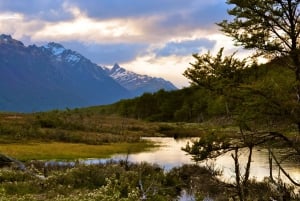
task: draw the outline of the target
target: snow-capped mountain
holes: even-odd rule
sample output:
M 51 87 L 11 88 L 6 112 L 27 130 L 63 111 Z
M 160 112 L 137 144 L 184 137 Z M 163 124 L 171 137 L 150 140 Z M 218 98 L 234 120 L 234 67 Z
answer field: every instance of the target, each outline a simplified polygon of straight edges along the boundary
M 81 59 L 87 59 L 83 57 L 83 56 L 76 52 L 68 49 L 65 49 L 62 45 L 57 43 L 51 42 L 52 43 L 48 43 L 48 44 L 41 47 L 43 51 L 47 51 L 53 55 L 51 56 L 59 61 L 63 61 L 63 60 L 74 65 L 74 64 L 78 63 Z
M 81 74 L 78 76 L 83 76 L 88 73 L 90 75 L 95 79 L 100 80 L 107 77 L 104 70 L 99 66 L 93 63 L 88 59 L 75 51 L 73 51 L 69 49 L 64 48 L 61 44 L 52 42 L 48 43 L 48 44 L 41 47 L 42 51 L 49 55 L 52 59 L 53 64 L 54 63 L 64 63 L 71 66 L 74 72 L 79 71 L 77 72 Z M 86 66 L 88 65 L 89 67 Z
M 146 75 L 141 75 L 127 70 L 121 67 L 117 64 L 116 64 L 110 69 L 105 67 L 103 68 L 107 73 L 107 74 L 120 84 L 122 86 L 133 93 L 135 96 L 140 95 L 146 92 L 155 92 L 161 89 L 168 91 L 177 89 L 171 82 L 167 81 L 162 78 L 151 77 Z
M 54 109 L 59 109 L 89 106 L 94 105 L 107 104 L 126 98 L 132 97 L 131 93 L 106 74 L 103 69 L 78 53 L 67 49 L 61 45 L 56 43 L 50 43 L 42 47 L 38 47 L 34 45 L 24 46 L 22 42 L 13 39 L 8 35 L 0 35 L 0 111 L 12 111 L 25 112 L 40 111 Z
M 79 107 L 85 107 L 94 105 L 109 104 L 125 98 L 131 98 L 139 95 L 145 92 L 153 92 L 160 89 L 171 90 L 177 89 L 171 83 L 160 78 L 154 78 L 130 72 L 116 65 L 111 70 L 102 68 L 77 52 L 67 49 L 60 44 L 52 42 L 40 47 L 33 45 L 26 46 L 21 42 L 12 38 L 11 36 L 2 34 L 0 37 L 0 111 L 30 112 Z

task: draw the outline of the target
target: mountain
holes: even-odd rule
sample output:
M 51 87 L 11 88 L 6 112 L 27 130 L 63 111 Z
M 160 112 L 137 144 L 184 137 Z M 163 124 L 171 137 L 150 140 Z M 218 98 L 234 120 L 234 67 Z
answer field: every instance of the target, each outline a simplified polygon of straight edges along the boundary
M 80 107 L 108 104 L 115 102 L 121 99 L 130 98 L 141 95 L 146 92 L 154 92 L 163 89 L 168 91 L 177 89 L 173 84 L 161 78 L 156 78 L 137 74 L 126 70 L 117 64 L 111 69 L 101 67 L 94 63 L 77 52 L 65 48 L 60 44 L 52 42 L 40 47 L 33 45 L 26 46 L 21 42 L 12 38 L 11 36 L 2 34 L 0 37 L 0 111 L 30 112 Z
M 78 53 L 74 51 L 66 49 L 61 45 L 56 43 L 50 43 L 42 47 L 38 47 L 34 45 L 26 46 L 21 42 L 14 39 L 8 35 L 0 35 L 0 111 L 34 112 L 55 109 L 59 109 L 79 107 L 112 103 L 122 98 L 132 97 L 132 94 L 113 79 L 100 67 Z
M 137 74 L 133 72 L 125 70 L 126 69 L 122 68 L 117 64 L 116 64 L 110 69 L 105 67 L 103 68 L 109 76 L 113 78 L 116 81 L 122 86 L 131 92 L 134 96 L 138 96 L 146 92 L 155 92 L 161 89 L 163 89 L 167 91 L 175 90 L 177 89 L 172 83 L 161 78 L 151 77 L 150 76 Z

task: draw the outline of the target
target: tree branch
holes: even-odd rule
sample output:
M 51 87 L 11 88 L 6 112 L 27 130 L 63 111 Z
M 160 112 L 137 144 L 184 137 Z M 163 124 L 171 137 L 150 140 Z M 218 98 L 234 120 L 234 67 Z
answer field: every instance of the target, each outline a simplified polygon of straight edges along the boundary
M 297 183 L 285 170 L 281 165 L 272 151 L 270 149 L 270 152 L 272 156 L 272 157 L 276 163 L 279 168 L 290 181 L 296 186 L 300 187 L 300 183 Z

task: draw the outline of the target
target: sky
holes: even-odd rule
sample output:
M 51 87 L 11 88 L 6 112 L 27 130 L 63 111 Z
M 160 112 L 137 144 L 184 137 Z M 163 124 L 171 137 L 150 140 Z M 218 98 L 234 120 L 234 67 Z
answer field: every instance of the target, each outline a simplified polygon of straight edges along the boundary
M 189 86 L 189 81 L 182 74 L 194 60 L 192 54 L 197 53 L 201 54 L 207 52 L 216 53 L 221 47 L 225 47 L 225 53 L 229 54 L 237 50 L 231 39 L 227 37 L 220 31 L 216 23 L 229 18 L 227 13 L 228 7 L 225 0 L 25 0 L 0 0 L 0 29 L 2 34 L 9 34 L 14 38 L 21 41 L 26 45 L 34 44 L 41 46 L 53 41 L 62 44 L 66 48 L 74 50 L 101 66 L 111 67 L 116 63 L 128 70 L 141 74 L 159 77 L 169 80 L 179 88 Z

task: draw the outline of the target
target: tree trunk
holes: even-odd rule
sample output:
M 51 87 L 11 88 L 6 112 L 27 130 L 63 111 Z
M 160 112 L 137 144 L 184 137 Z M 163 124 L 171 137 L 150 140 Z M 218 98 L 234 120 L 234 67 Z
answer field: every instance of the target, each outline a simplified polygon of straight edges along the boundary
M 244 182 L 243 180 L 244 186 L 246 186 L 249 179 L 250 174 L 250 170 L 252 158 L 253 146 L 251 145 L 247 148 L 249 149 L 249 153 L 246 167 L 245 171 Z
M 226 110 L 226 114 L 228 118 L 230 116 L 229 105 L 228 107 L 228 102 L 226 100 L 225 104 Z
M 239 158 L 238 154 L 239 148 L 236 148 L 235 151 L 235 153 L 231 155 L 234 160 L 235 166 L 235 172 L 236 186 L 237 194 L 239 198 L 240 201 L 244 201 L 244 191 L 241 180 L 240 168 L 239 163 L 239 159 L 237 158 Z
M 272 182 L 274 182 L 273 175 L 273 170 L 272 157 L 270 148 L 268 149 L 269 155 L 269 174 L 271 175 L 269 175 Z
M 295 117 L 296 123 L 298 130 L 298 134 L 300 134 L 300 64 L 299 55 L 297 50 L 293 50 L 295 51 L 292 51 L 291 55 L 295 70 L 296 86 L 295 86 L 297 102 L 296 109 L 296 113 Z

